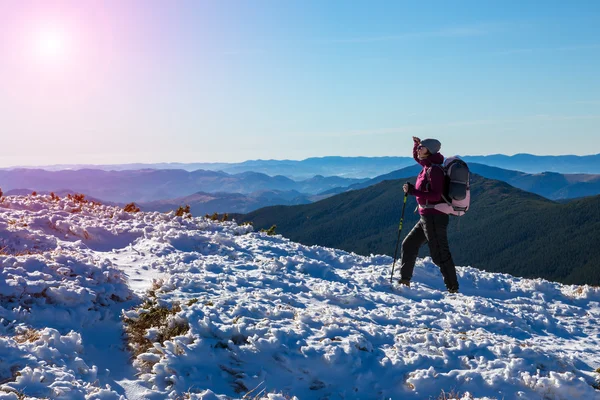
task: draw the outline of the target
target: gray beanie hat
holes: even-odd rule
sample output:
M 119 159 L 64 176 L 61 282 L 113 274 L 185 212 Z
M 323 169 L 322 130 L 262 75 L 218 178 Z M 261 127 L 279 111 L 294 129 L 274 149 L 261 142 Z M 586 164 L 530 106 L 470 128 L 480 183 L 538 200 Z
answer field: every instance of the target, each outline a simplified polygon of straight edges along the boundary
M 420 142 L 420 146 L 421 145 L 428 149 L 428 150 L 431 154 L 435 154 L 438 153 L 441 147 L 441 143 L 438 140 L 434 139 L 425 139 Z

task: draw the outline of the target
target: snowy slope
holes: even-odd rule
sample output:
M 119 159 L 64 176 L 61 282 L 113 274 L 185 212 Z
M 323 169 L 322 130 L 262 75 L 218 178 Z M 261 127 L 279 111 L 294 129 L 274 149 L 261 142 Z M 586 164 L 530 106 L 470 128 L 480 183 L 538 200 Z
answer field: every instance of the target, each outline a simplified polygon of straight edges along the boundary
M 469 267 L 458 267 L 462 294 L 446 295 L 439 271 L 428 259 L 418 261 L 412 288 L 391 288 L 388 281 L 392 259 L 386 256 L 364 257 L 338 250 L 297 244 L 284 238 L 253 232 L 249 226 L 157 213 L 128 213 L 118 208 L 46 196 L 10 196 L 0 200 L 0 364 L 0 399 L 40 398 L 63 399 L 223 399 L 227 398 L 316 399 L 432 399 L 456 397 L 466 399 L 599 399 L 600 337 L 600 289 L 587 286 L 570 286 L 483 272 Z

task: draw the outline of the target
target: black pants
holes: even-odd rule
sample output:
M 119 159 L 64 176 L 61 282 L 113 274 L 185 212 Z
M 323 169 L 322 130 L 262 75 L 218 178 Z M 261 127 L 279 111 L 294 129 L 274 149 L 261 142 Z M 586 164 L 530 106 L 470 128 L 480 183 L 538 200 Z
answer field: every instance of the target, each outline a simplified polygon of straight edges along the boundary
M 458 283 L 455 266 L 450 251 L 447 236 L 447 229 L 449 221 L 449 215 L 445 214 L 437 214 L 433 215 L 421 215 L 420 219 L 404 240 L 402 244 L 401 257 L 401 279 L 411 280 L 415 264 L 419 249 L 426 241 L 428 244 L 433 262 L 440 268 L 445 284 L 448 289 L 458 289 Z

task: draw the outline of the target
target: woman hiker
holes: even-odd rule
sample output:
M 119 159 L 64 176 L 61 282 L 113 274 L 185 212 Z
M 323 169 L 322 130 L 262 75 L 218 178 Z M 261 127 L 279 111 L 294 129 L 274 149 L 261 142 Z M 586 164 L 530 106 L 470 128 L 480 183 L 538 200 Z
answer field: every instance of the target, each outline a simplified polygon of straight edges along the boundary
M 435 165 L 443 164 L 444 158 L 439 152 L 442 143 L 435 139 L 426 139 L 421 141 L 418 137 L 413 137 L 414 144 L 413 151 L 413 157 L 423 168 L 416 180 L 416 184 L 407 183 L 402 187 L 405 193 L 415 196 L 419 207 L 420 219 L 404 240 L 402 244 L 401 255 L 401 276 L 400 283 L 409 287 L 419 249 L 424 243 L 428 241 L 431 256 L 434 263 L 440 268 L 446 287 L 450 293 L 457 293 L 459 288 L 455 266 L 450 251 L 447 238 L 447 229 L 450 215 L 426 206 L 442 202 L 442 195 L 445 177 L 443 170 Z

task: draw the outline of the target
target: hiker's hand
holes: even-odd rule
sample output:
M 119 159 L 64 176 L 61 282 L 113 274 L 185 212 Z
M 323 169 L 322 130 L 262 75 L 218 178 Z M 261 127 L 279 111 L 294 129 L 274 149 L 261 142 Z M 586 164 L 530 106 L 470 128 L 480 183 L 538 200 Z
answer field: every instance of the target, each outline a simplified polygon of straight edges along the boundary
M 409 182 L 408 182 L 403 185 L 403 190 L 405 194 L 412 194 L 412 193 L 414 190 L 414 185 Z
M 420 144 L 421 140 L 421 139 L 415 136 L 412 137 L 412 138 L 415 144 Z

